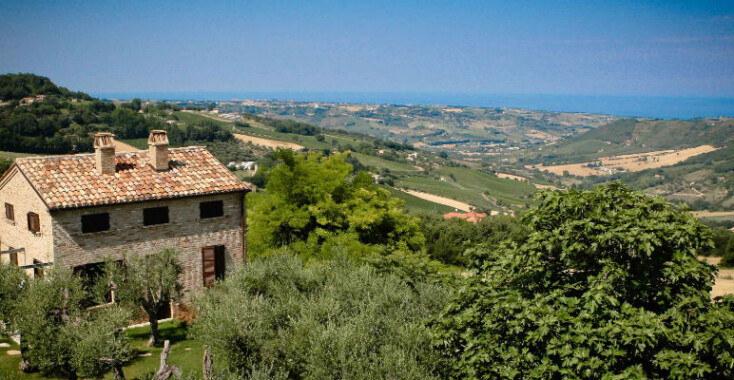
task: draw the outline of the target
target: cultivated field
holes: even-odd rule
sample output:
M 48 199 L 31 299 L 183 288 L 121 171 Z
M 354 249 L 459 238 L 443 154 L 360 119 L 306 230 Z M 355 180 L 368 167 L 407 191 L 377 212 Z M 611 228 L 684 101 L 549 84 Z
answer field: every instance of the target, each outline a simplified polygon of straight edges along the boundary
M 520 176 L 505 173 L 501 173 L 497 172 L 496 175 L 497 177 L 502 178 L 514 180 L 527 182 L 528 180 L 527 178 Z
M 290 142 L 268 139 L 262 138 L 241 134 L 233 134 L 236 138 L 242 141 L 249 142 L 254 143 L 252 144 L 263 146 L 274 149 L 279 147 L 288 148 L 295 150 L 299 150 L 305 148 L 298 144 Z
M 727 294 L 734 294 L 734 269 L 722 269 L 720 268 L 717 276 L 711 293 L 711 297 L 721 296 Z M 718 265 L 721 260 L 721 257 L 699 257 L 699 259 L 703 260 L 713 265 Z
M 697 217 L 700 218 L 715 217 L 734 216 L 734 211 L 693 211 L 692 214 Z
M 445 205 L 456 209 L 468 212 L 474 207 L 464 202 L 456 201 L 456 200 L 427 193 L 412 190 L 404 189 L 397 189 L 419 198 L 432 202 Z
M 710 145 L 703 145 L 697 147 L 680 150 L 665 150 L 642 153 L 613 156 L 601 158 L 596 162 L 602 165 L 598 167 L 589 167 L 594 162 L 587 162 L 572 164 L 546 166 L 537 164 L 536 168 L 542 171 L 547 170 L 552 173 L 562 176 L 564 172 L 577 176 L 605 175 L 620 171 L 624 171 L 633 172 L 673 165 L 693 157 L 718 149 Z

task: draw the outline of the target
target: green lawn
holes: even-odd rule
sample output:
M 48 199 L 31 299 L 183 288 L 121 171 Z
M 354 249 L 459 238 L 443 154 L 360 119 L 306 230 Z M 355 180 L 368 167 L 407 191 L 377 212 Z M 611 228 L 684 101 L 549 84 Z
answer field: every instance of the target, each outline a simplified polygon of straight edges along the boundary
M 194 375 L 200 377 L 204 350 L 200 342 L 187 339 L 187 327 L 183 322 L 173 321 L 160 324 L 161 335 L 163 340 L 170 339 L 172 344 L 168 364 L 177 366 L 182 369 L 184 376 Z M 158 370 L 160 363 L 160 354 L 163 347 L 147 348 L 146 344 L 150 327 L 141 327 L 125 331 L 132 338 L 132 344 L 140 355 L 123 369 L 127 379 L 139 378 L 144 375 Z M 12 343 L 10 348 L 0 348 L 0 379 L 15 379 L 22 380 L 49 379 L 37 373 L 25 374 L 19 372 L 18 367 L 20 356 L 10 356 L 5 353 L 9 350 L 18 350 L 18 346 L 6 337 L 0 335 L 0 342 Z M 112 379 L 111 373 L 104 378 Z M 148 353 L 153 354 L 149 356 L 142 356 Z

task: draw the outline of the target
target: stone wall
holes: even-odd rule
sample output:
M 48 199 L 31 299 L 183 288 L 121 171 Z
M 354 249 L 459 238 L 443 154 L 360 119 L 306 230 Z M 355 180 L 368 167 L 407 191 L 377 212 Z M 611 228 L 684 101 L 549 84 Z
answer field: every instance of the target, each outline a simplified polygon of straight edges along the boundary
M 0 186 L 0 250 L 5 250 L 10 247 L 17 248 L 25 248 L 25 253 L 18 253 L 18 265 L 32 265 L 34 259 L 44 263 L 53 261 L 52 248 L 52 223 L 51 216 L 43 202 L 21 173 L 14 167 L 5 177 Z M 33 212 L 39 215 L 40 233 L 34 233 L 28 230 L 27 216 L 28 212 Z M 7 219 L 5 213 L 5 205 L 6 201 L 14 206 L 15 221 L 13 222 Z M 8 255 L 2 255 L 2 261 L 6 263 L 9 259 Z M 27 272 L 32 275 L 32 269 Z
M 52 212 L 53 220 L 54 264 L 70 267 L 91 263 L 103 262 L 107 258 L 122 259 L 125 254 L 137 253 L 144 255 L 155 254 L 165 248 L 171 247 L 177 249 L 184 267 L 183 282 L 188 291 L 199 289 L 203 284 L 202 247 L 214 245 L 224 245 L 227 271 L 246 260 L 243 212 L 244 202 L 243 193 L 226 194 L 160 201 L 154 201 Z M 92 233 L 81 233 L 81 215 L 108 212 L 110 217 L 110 230 Z M 143 226 L 143 208 L 169 206 L 169 223 L 151 226 Z M 200 219 L 199 202 L 224 200 L 224 216 L 208 219 Z

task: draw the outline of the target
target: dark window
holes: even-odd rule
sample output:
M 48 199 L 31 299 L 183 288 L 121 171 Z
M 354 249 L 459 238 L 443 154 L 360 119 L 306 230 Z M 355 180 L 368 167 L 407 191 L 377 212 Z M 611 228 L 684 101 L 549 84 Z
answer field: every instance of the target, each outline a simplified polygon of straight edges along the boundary
M 223 201 L 218 201 L 200 202 L 200 218 L 203 219 L 209 218 L 220 217 L 224 215 L 223 210 Z
M 40 224 L 39 215 L 35 213 L 31 212 L 30 211 L 27 215 L 28 225 L 28 230 L 32 232 L 36 233 L 40 232 Z
M 143 210 L 144 224 L 145 226 L 161 224 L 169 223 L 169 212 L 168 207 L 155 207 L 153 208 L 147 208 Z
M 74 274 L 78 275 L 82 284 L 82 288 L 85 292 L 85 298 L 82 302 L 83 306 L 90 307 L 101 304 L 100 301 L 104 301 L 101 303 L 108 303 L 112 302 L 112 297 L 111 290 L 108 290 L 104 295 L 102 300 L 98 299 L 97 294 L 94 288 L 95 284 L 102 278 L 105 269 L 105 265 L 104 261 L 99 263 L 93 263 L 75 267 L 73 270 Z
M 11 252 L 9 255 L 10 262 L 16 265 L 17 267 L 18 263 L 18 256 L 17 252 Z M 9 247 L 9 250 L 11 250 L 14 248 Z
M 44 276 L 44 272 L 43 268 L 39 267 L 34 267 L 33 272 L 34 270 L 34 278 L 43 278 Z M 33 262 L 33 264 L 41 264 L 41 261 L 34 259 Z
M 12 204 L 6 203 L 5 204 L 5 215 L 8 220 L 14 221 L 14 207 Z
M 225 269 L 225 265 L 224 246 L 220 245 L 218 246 L 210 246 L 202 248 L 203 279 L 205 286 L 212 286 L 216 280 L 224 279 Z
M 82 233 L 91 233 L 95 232 L 106 231 L 110 229 L 109 213 L 98 213 L 96 214 L 83 215 L 81 218 L 82 228 Z

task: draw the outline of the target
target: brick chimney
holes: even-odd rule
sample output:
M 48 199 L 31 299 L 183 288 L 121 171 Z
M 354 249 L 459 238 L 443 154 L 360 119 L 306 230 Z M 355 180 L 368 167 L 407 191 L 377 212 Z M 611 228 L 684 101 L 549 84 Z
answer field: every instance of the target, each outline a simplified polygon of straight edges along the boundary
M 114 135 L 110 133 L 98 133 L 94 135 L 94 141 L 96 169 L 100 174 L 107 175 L 114 175 L 116 171 L 115 166 L 116 166 L 115 153 L 115 144 Z
M 168 152 L 169 142 L 167 136 L 167 132 L 163 130 L 152 130 L 149 136 L 148 142 L 149 148 L 149 157 L 151 166 L 157 171 L 169 170 L 169 156 Z

